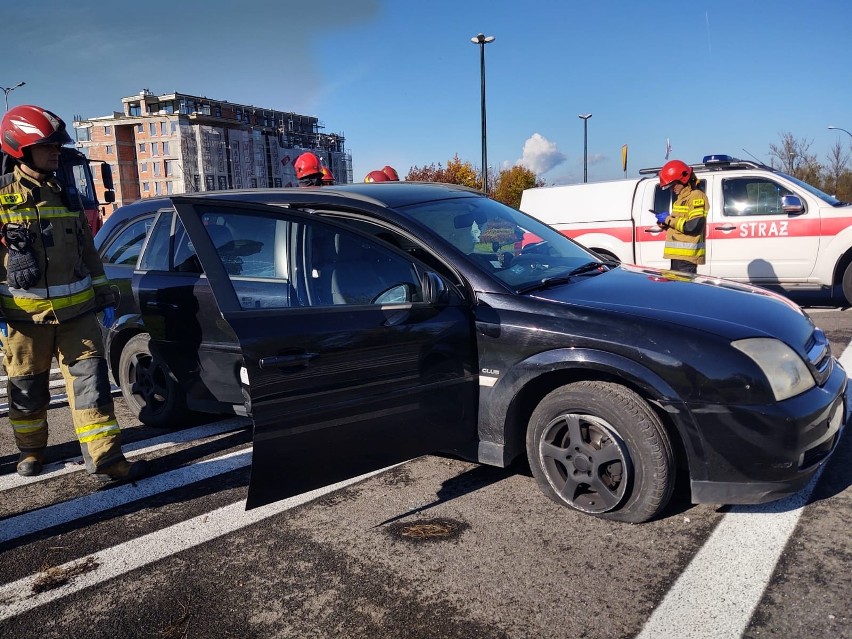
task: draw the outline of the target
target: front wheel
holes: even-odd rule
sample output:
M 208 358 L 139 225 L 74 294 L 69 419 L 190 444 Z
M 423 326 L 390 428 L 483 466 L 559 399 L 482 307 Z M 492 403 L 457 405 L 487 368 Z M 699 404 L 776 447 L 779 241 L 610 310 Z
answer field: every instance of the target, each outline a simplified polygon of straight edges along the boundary
M 532 414 L 527 431 L 527 451 L 531 470 L 541 490 L 555 502 L 606 519 L 635 523 L 647 521 L 657 515 L 668 503 L 674 486 L 675 464 L 671 442 L 660 420 L 647 403 L 633 391 L 617 384 L 595 381 L 584 381 L 563 386 L 545 396 Z
M 184 426 L 188 413 L 184 392 L 163 362 L 159 361 L 152 356 L 149 345 L 150 337 L 147 333 L 132 336 L 122 350 L 119 364 L 118 379 L 122 394 L 130 411 L 143 424 L 157 428 L 176 428 Z
M 852 306 L 852 262 L 845 267 L 841 283 L 842 285 L 842 290 L 846 305 Z

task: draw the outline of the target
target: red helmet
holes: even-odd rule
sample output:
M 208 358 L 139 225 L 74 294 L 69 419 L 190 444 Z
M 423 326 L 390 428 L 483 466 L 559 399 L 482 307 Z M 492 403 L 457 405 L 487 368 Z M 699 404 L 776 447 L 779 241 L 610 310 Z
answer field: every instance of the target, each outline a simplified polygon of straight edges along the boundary
M 303 153 L 295 160 L 294 165 L 297 179 L 300 179 L 322 173 L 322 166 L 318 157 L 314 154 L 310 152 Z
M 683 184 L 688 184 L 693 174 L 693 169 L 680 160 L 673 160 L 666 163 L 662 168 L 659 175 L 659 179 L 661 188 L 666 189 L 673 185 L 676 181 Z
M 29 105 L 20 105 L 12 108 L 4 115 L 0 124 L 0 150 L 12 157 L 19 160 L 24 159 L 24 152 L 27 147 L 40 144 L 57 144 L 64 145 L 72 142 L 63 120 L 53 113 L 37 106 Z
M 332 172 L 327 167 L 323 166 L 322 169 L 322 180 L 323 184 L 328 185 L 333 185 L 335 180 Z
M 391 181 L 387 174 L 379 170 L 375 170 L 367 174 L 364 180 L 365 183 L 380 182 L 384 182 Z
M 399 177 L 397 171 L 392 167 L 388 165 L 383 167 L 382 172 L 388 177 L 389 181 L 399 181 Z

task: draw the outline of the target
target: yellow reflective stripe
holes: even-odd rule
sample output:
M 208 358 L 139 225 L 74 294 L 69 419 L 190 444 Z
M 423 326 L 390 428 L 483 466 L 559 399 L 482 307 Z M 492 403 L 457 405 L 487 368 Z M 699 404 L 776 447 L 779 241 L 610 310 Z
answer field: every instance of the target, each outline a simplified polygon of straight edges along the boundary
M 83 443 L 110 436 L 118 435 L 120 431 L 116 419 L 111 421 L 86 425 L 74 428 L 80 442 Z
M 667 246 L 663 252 L 667 255 L 692 256 L 696 256 L 696 257 L 705 255 L 706 252 L 704 248 L 694 249 L 688 249 L 676 248 Z
M 686 219 L 688 220 L 703 216 L 704 216 L 704 209 L 696 209 L 690 213 Z
M 9 309 L 17 309 L 29 313 L 39 313 L 51 310 L 61 309 L 71 307 L 95 299 L 95 294 L 93 289 L 90 288 L 85 291 L 73 295 L 61 297 L 44 299 L 31 299 L 20 297 L 3 297 L 1 301 L 3 307 Z
M 10 418 L 10 424 L 15 432 L 22 434 L 26 434 L 38 431 L 46 426 L 46 419 L 42 418 L 33 420 L 14 420 Z
M 60 219 L 61 218 L 75 218 L 79 217 L 79 212 L 71 211 L 64 207 L 44 207 L 39 209 L 33 208 L 27 208 L 17 209 L 13 211 L 3 211 L 0 215 L 0 219 L 4 222 L 24 223 L 34 221 L 40 218 Z
M 59 285 L 54 285 L 47 288 L 14 289 L 14 293 L 7 285 L 0 284 L 0 295 L 13 296 L 19 298 L 39 299 L 52 298 L 57 298 L 72 295 L 86 290 L 90 288 L 92 284 L 92 278 L 88 275 L 83 278 L 69 284 Z
M 97 277 L 92 278 L 92 284 L 96 286 L 108 285 L 109 281 L 105 275 L 95 276 Z
M 689 211 L 690 207 L 683 205 L 677 205 L 672 207 L 672 212 L 675 213 L 685 213 Z

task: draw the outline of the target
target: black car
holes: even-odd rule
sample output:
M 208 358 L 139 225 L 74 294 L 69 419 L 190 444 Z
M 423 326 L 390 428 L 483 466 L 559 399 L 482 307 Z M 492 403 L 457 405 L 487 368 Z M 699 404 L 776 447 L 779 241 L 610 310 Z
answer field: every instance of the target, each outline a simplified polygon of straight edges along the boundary
M 759 503 L 790 494 L 802 487 L 833 451 L 848 417 L 845 372 L 832 356 L 826 338 L 794 303 L 761 289 L 717 279 L 609 263 L 527 215 L 462 187 L 402 182 L 317 188 L 214 192 L 142 200 L 113 212 L 95 239 L 110 278 L 121 292 L 116 322 L 105 337 L 111 370 L 127 401 L 143 422 L 158 426 L 183 426 L 189 410 L 249 414 L 254 421 L 254 449 L 248 508 L 430 452 L 442 451 L 503 467 L 525 453 L 540 488 L 556 502 L 606 518 L 637 523 L 655 517 L 669 501 L 678 468 L 687 472 L 694 503 Z

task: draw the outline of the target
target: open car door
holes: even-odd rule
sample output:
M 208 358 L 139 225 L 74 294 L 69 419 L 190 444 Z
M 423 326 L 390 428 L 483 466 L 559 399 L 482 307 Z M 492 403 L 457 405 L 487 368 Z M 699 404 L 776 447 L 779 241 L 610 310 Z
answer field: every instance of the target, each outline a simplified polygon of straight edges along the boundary
M 422 268 L 405 254 L 340 222 L 278 206 L 218 201 L 184 196 L 172 200 L 211 286 L 219 311 L 238 339 L 243 355 L 243 368 L 238 372 L 248 412 L 254 421 L 254 450 L 247 508 L 255 507 L 432 452 L 455 449 L 475 437 L 476 419 L 475 342 L 468 310 L 460 295 L 443 295 L 440 303 L 424 302 Z

